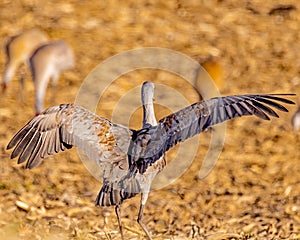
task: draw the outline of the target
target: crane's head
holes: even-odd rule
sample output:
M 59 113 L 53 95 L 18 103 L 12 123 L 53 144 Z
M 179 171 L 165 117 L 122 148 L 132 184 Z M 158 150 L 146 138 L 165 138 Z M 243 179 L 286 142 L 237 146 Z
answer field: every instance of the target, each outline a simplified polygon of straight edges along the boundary
M 143 83 L 142 88 L 141 95 L 142 99 L 142 103 L 143 105 L 150 104 L 152 105 L 153 104 L 154 88 L 154 84 L 152 82 L 148 81 L 147 81 Z

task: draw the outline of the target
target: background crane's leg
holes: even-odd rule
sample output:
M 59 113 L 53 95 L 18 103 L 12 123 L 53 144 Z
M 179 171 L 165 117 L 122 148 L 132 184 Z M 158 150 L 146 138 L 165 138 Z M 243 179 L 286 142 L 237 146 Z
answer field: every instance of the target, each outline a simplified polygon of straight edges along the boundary
M 21 69 L 20 73 L 20 77 L 19 79 L 20 83 L 20 87 L 19 102 L 23 104 L 25 102 L 24 98 L 25 100 L 25 74 L 24 69 Z
M 59 74 L 57 73 L 53 73 L 52 77 L 51 92 L 51 96 L 50 101 L 51 105 L 55 105 L 56 95 L 57 89 L 57 85 L 59 77 Z
M 149 192 L 145 192 L 141 194 L 141 199 L 139 212 L 137 221 L 145 233 L 148 239 L 151 240 L 152 240 L 152 238 L 147 228 L 142 219 L 143 217 L 143 213 L 144 207 L 148 197 Z
M 46 91 L 46 86 L 44 85 L 40 85 L 40 87 L 35 87 L 35 114 L 38 115 L 44 110 L 44 99 Z
M 6 64 L 6 69 L 4 70 L 2 84 L 1 83 L 2 87 L 2 92 L 5 92 L 7 88 L 8 83 L 13 77 L 15 72 L 19 65 L 19 62 L 15 63 L 11 63 L 9 60 Z
M 115 208 L 115 211 L 117 216 L 119 227 L 120 232 L 121 236 L 121 239 L 124 240 L 123 230 L 121 220 L 121 212 L 120 205 L 117 204 Z

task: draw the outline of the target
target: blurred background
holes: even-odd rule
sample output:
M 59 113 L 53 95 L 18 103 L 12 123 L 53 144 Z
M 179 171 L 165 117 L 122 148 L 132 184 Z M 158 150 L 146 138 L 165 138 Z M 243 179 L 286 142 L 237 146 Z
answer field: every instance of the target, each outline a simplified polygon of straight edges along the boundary
M 0 45 L 3 50 L 0 55 L 0 71 L 2 76 L 6 64 L 5 48 L 8 38 L 32 28 L 37 28 L 47 33 L 50 39 L 64 39 L 74 51 L 75 61 L 74 67 L 61 73 L 56 90 L 55 98 L 51 100 L 51 92 L 49 87 L 45 99 L 45 107 L 74 101 L 83 80 L 99 63 L 112 56 L 127 50 L 144 47 L 159 47 L 181 52 L 203 64 L 214 78 L 222 95 L 250 93 L 300 93 L 300 3 L 296 0 L 252 1 L 224 0 L 198 1 L 114 1 L 48 1 L 22 0 L 14 1 L 2 0 L 0 4 Z M 224 149 L 216 166 L 206 179 L 198 180 L 197 175 L 209 143 L 209 133 L 203 134 L 196 158 L 189 170 L 178 180 L 164 189 L 151 192 L 145 211 L 144 220 L 155 239 L 202 239 L 206 237 L 213 239 L 300 239 L 300 187 L 299 140 L 291 125 L 291 119 L 298 105 L 289 107 L 290 112 L 268 122 L 253 118 L 244 118 L 228 122 Z M 113 208 L 96 208 L 93 203 L 102 184 L 92 177 L 82 164 L 75 149 L 49 158 L 37 168 L 29 171 L 18 165 L 15 160 L 10 160 L 10 152 L 5 150 L 10 139 L 34 114 L 34 87 L 29 69 L 23 65 L 10 82 L 5 92 L 0 94 L 0 238 L 7 239 L 119 239 L 118 225 Z M 96 113 L 110 119 L 116 103 L 126 92 L 148 80 L 158 84 L 163 82 L 185 96 L 189 103 L 200 100 L 196 90 L 182 78 L 160 70 L 141 69 L 122 76 L 109 86 L 101 98 Z M 124 203 L 122 214 L 126 239 L 143 239 L 138 225 L 135 220 L 138 209 L 139 196 Z M 141 109 L 137 109 L 130 121 L 130 128 L 141 128 Z M 155 104 L 158 119 L 171 112 L 168 107 Z M 19 71 L 23 72 L 25 81 L 23 101 L 20 100 Z M 170 162 L 177 149 L 167 155 Z M 298 102 L 298 97 L 293 97 L 294 102 Z

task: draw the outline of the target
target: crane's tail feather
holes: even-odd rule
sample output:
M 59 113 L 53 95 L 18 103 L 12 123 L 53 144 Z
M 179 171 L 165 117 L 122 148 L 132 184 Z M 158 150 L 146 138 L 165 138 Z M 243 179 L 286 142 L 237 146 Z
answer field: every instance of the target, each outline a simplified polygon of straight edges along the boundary
M 113 184 L 108 185 L 104 184 L 99 193 L 96 199 L 95 204 L 97 206 L 110 206 L 120 204 L 126 199 L 131 198 L 140 193 L 140 185 L 137 179 L 131 178 L 125 181 L 127 182 L 123 182 L 122 187 L 114 187 Z

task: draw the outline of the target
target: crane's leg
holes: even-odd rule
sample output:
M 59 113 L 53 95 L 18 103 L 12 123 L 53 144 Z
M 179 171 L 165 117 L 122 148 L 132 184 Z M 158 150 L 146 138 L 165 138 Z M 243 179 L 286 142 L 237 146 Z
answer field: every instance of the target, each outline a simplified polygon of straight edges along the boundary
M 44 109 L 44 100 L 46 93 L 48 83 L 50 79 L 50 77 L 48 73 L 47 72 L 42 75 L 36 75 L 35 79 L 33 79 L 35 87 L 35 107 L 36 115 L 39 115 Z
M 115 208 L 115 211 L 117 216 L 119 228 L 121 236 L 121 239 L 124 240 L 123 230 L 121 220 L 121 212 L 120 205 L 117 204 Z
M 24 102 L 25 96 L 24 98 L 25 93 L 24 95 L 25 89 L 25 71 L 24 73 L 23 69 L 21 69 L 20 74 L 20 90 L 19 99 L 20 103 L 24 103 Z
M 56 95 L 57 89 L 57 85 L 59 77 L 59 74 L 57 73 L 53 73 L 52 77 L 51 92 L 51 97 L 50 101 L 51 105 L 55 105 Z
M 13 77 L 16 70 L 19 65 L 19 63 L 18 62 L 12 63 L 9 61 L 6 64 L 6 68 L 3 74 L 3 78 L 1 86 L 2 88 L 2 92 L 5 92 L 7 88 L 8 83 Z
M 140 209 L 139 210 L 138 217 L 137 221 L 145 233 L 148 239 L 151 240 L 152 240 L 152 238 L 146 226 L 142 220 L 143 216 L 143 213 L 144 207 L 146 203 L 148 196 L 149 192 L 143 192 L 141 195 Z

